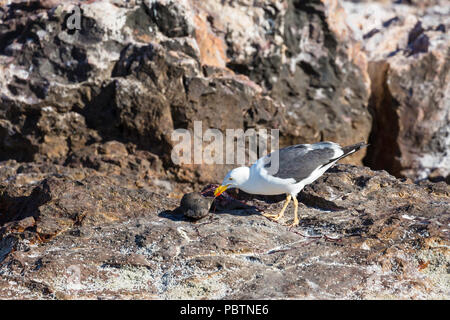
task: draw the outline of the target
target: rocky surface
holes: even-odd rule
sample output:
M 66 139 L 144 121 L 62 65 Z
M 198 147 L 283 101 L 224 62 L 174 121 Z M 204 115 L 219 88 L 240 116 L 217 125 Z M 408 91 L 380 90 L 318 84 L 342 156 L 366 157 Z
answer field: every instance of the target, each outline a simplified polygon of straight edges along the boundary
M 367 109 L 370 86 L 364 77 L 365 72 L 349 49 L 350 43 L 339 39 L 339 34 L 331 29 L 330 13 L 324 1 L 299 1 L 295 0 L 281 1 L 258 1 L 255 6 L 253 1 L 203 1 L 200 7 L 205 9 L 211 20 L 215 32 L 224 34 L 228 60 L 226 66 L 238 73 L 246 75 L 261 86 L 272 98 L 283 103 L 286 109 L 286 125 L 282 127 L 282 143 L 288 145 L 303 142 L 314 142 L 320 140 L 338 141 L 344 144 L 350 144 L 368 139 L 371 128 L 371 117 Z M 354 155 L 350 161 L 361 160 L 365 152 Z
M 129 1 L 105 1 L 0 1 L 0 298 L 88 299 L 249 298 L 405 298 L 409 299 L 450 298 L 449 260 L 450 200 L 449 149 L 449 25 L 446 2 L 440 0 L 403 4 L 389 2 L 268 0 L 256 1 L 185 0 Z M 185 216 L 179 207 L 183 194 L 200 191 L 207 197 L 231 165 L 174 165 L 170 154 L 175 142 L 170 135 L 177 128 L 192 130 L 196 120 L 202 121 L 202 129 L 280 129 L 281 145 L 329 140 L 347 144 L 371 140 L 364 163 L 406 178 L 398 179 L 384 171 L 348 165 L 337 166 L 300 194 L 300 227 L 291 229 L 285 226 L 293 216 L 290 207 L 284 221 L 278 224 L 263 217 L 260 212 L 278 212 L 284 197 L 260 197 L 229 191 L 216 199 L 208 215 L 197 221 Z M 81 10 L 80 31 L 69 27 L 75 4 Z M 359 152 L 348 161 L 360 165 L 364 153 Z
M 115 184 L 113 178 L 96 174 L 85 169 L 64 169 L 57 173 L 44 173 L 41 168 L 11 162 L 1 164 L 0 209 L 2 213 L 0 269 L 0 294 L 3 298 L 88 299 L 134 298 L 138 299 L 221 298 L 239 299 L 324 298 L 365 299 L 374 298 L 431 299 L 448 299 L 450 284 L 449 271 L 450 187 L 444 183 L 424 183 L 417 185 L 407 180 L 401 181 L 382 171 L 375 172 L 363 167 L 340 164 L 300 194 L 300 226 L 292 229 L 285 226 L 292 217 L 292 206 L 280 224 L 262 217 L 260 210 L 274 213 L 282 207 L 282 199 L 252 198 L 248 195 L 237 195 L 249 207 L 217 210 L 197 222 L 186 218 L 177 209 L 180 200 L 170 197 L 162 188 L 132 189 Z
M 201 48 L 194 37 L 194 25 L 180 5 L 173 3 L 150 3 L 119 5 L 106 1 L 97 1 L 81 5 L 81 30 L 69 30 L 65 22 L 73 7 L 70 3 L 62 2 L 51 10 L 38 9 L 30 12 L 25 5 L 6 11 L 2 19 L 0 62 L 2 77 L 0 81 L 0 160 L 13 159 L 20 161 L 48 161 L 59 164 L 67 164 L 83 156 L 86 150 L 115 140 L 131 145 L 138 150 L 144 150 L 151 158 L 158 157 L 166 169 L 173 169 L 175 177 L 183 181 L 213 180 L 212 173 L 221 168 L 209 166 L 175 168 L 171 160 L 171 150 L 176 141 L 172 141 L 171 133 L 176 128 L 192 129 L 194 120 L 203 121 L 203 130 L 210 128 L 278 128 L 283 121 L 281 106 L 269 97 L 262 94 L 260 87 L 244 76 L 235 74 L 226 69 L 204 64 L 201 58 Z M 155 17 L 154 12 L 168 16 Z M 169 30 L 182 28 L 174 33 Z
M 177 209 L 184 214 L 184 216 L 189 218 L 196 219 L 200 219 L 205 217 L 209 214 L 213 201 L 215 200 L 214 197 L 204 197 L 201 193 L 197 192 L 189 193 L 183 195 L 181 200 L 180 205 Z
M 170 151 L 175 143 L 169 134 L 176 128 L 192 129 L 195 119 L 203 122 L 203 132 L 209 128 L 274 128 L 281 129 L 281 145 L 329 140 L 344 144 L 371 140 L 364 163 L 375 169 L 385 169 L 393 175 L 421 179 L 445 180 L 449 173 L 449 60 L 449 6 L 447 1 L 433 1 L 407 4 L 388 1 L 379 2 L 270 0 L 258 1 L 171 1 L 35 1 L 15 1 L 0 8 L 0 106 L 0 160 L 15 159 L 19 161 L 47 161 L 63 164 L 85 147 L 114 140 L 131 144 L 158 157 L 176 179 L 183 181 L 212 182 L 216 172 L 225 173 L 230 167 L 186 165 L 173 166 Z M 67 23 L 75 4 L 81 9 L 80 31 Z M 343 161 L 360 165 L 365 151 Z
M 416 5 L 393 4 L 389 2 L 363 3 L 343 2 L 347 15 L 347 24 L 352 27 L 352 35 L 361 43 L 369 61 L 368 70 L 371 80 L 371 96 L 369 106 L 374 117 L 373 129 L 369 140 L 372 145 L 365 160 L 368 165 L 375 169 L 384 169 L 397 176 L 405 176 L 414 179 L 428 178 L 439 181 L 450 177 L 450 57 L 450 3 L 446 1 L 426 1 Z
M 1 26 L 0 68 L 3 75 L 0 81 L 1 102 L 0 119 L 0 160 L 15 159 L 19 161 L 43 160 L 61 164 L 87 146 L 112 140 L 135 144 L 138 149 L 146 150 L 161 158 L 165 168 L 173 167 L 169 153 L 174 144 L 169 134 L 176 128 L 192 129 L 194 120 L 203 120 L 203 130 L 210 128 L 280 128 L 283 144 L 332 140 L 346 144 L 368 139 L 371 125 L 370 116 L 367 109 L 368 87 L 360 81 L 362 71 L 355 65 L 327 26 L 324 6 L 319 0 L 305 6 L 293 1 L 264 1 L 254 8 L 252 2 L 184 1 L 130 2 L 120 5 L 112 1 L 98 1 L 79 4 L 82 12 L 79 30 L 68 28 L 66 23 L 74 4 L 60 1 L 58 6 L 48 9 L 43 5 L 30 7 L 24 2 L 2 9 Z M 217 168 L 184 166 L 176 175 L 179 180 L 210 182 Z M 242 15 L 239 25 L 227 19 Z M 360 164 L 362 153 L 350 160 Z

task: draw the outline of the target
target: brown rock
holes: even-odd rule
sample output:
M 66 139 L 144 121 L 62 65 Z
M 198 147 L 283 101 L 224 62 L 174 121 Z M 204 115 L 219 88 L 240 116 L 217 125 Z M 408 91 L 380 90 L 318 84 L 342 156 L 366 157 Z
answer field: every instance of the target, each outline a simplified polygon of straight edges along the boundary
M 128 166 L 124 150 L 113 151 L 108 144 L 113 141 L 135 145 L 138 150 L 148 152 L 158 157 L 160 162 L 178 178 L 193 182 L 210 182 L 229 169 L 203 165 L 174 166 L 171 157 L 172 146 L 171 134 L 175 128 L 193 129 L 193 121 L 203 121 L 203 132 L 209 128 L 278 128 L 284 122 L 282 106 L 263 94 L 260 87 L 246 77 L 223 68 L 225 63 L 208 62 L 204 49 L 211 50 L 219 45 L 223 60 L 226 49 L 222 40 L 210 30 L 209 21 L 203 20 L 203 28 L 197 28 L 200 38 L 194 38 L 194 21 L 191 7 L 168 1 L 160 1 L 144 6 L 121 7 L 105 2 L 109 15 L 99 15 L 98 3 L 82 4 L 83 14 L 86 33 L 70 32 L 64 28 L 64 12 L 70 7 L 62 4 L 55 11 L 51 22 L 40 24 L 34 28 L 26 22 L 32 17 L 21 11 L 13 13 L 5 25 L 5 35 L 14 35 L 17 28 L 30 28 L 29 32 L 36 33 L 35 42 L 17 45 L 8 39 L 0 50 L 0 64 L 5 76 L 0 82 L 2 92 L 0 118 L 0 160 L 15 159 L 21 161 L 50 161 L 54 163 L 75 165 L 84 164 L 102 171 L 110 170 L 117 173 L 119 169 Z M 148 43 L 140 42 L 142 38 L 124 39 L 119 34 L 148 35 Z M 31 60 L 36 45 L 43 49 L 39 59 Z M 46 14 L 37 18 L 47 22 Z M 54 43 L 66 43 L 56 47 Z M 105 144 L 99 150 L 97 144 Z M 192 171 L 185 176 L 184 171 Z
M 185 216 L 191 218 L 196 219 L 200 219 L 208 215 L 214 198 L 210 198 L 204 197 L 201 193 L 196 192 L 192 193 L 185 194 L 181 200 L 180 207 L 179 207 Z
M 195 22 L 196 26 L 195 30 L 196 40 L 200 50 L 201 63 L 205 65 L 213 66 L 223 68 L 225 68 L 227 60 L 226 53 L 226 47 L 223 39 L 219 38 L 211 32 L 204 16 L 200 15 L 195 15 Z
M 448 247 L 448 227 L 450 207 L 450 188 L 444 183 L 434 184 L 423 181 L 420 185 L 400 181 L 386 173 L 347 165 L 337 165 L 300 194 L 300 226 L 292 230 L 283 225 L 293 217 L 290 207 L 280 224 L 268 220 L 254 210 L 255 206 L 263 207 L 265 212 L 278 212 L 283 202 L 269 204 L 258 197 L 243 196 L 248 205 L 220 211 L 197 223 L 186 221 L 180 213 L 173 212 L 179 202 L 162 195 L 162 190 L 144 191 L 115 186 L 110 177 L 88 177 L 78 181 L 65 177 L 46 178 L 36 186 L 31 184 L 20 187 L 2 185 L 0 209 L 12 221 L 33 213 L 36 229 L 29 222 L 27 230 L 0 228 L 0 296 L 12 298 L 133 298 L 137 299 L 160 298 L 232 298 L 236 299 L 291 298 L 413 298 L 417 299 L 448 298 L 447 266 L 450 259 Z M 0 165 L 0 172 L 12 172 L 4 167 Z M 69 173 L 80 169 L 64 169 Z
M 212 23 L 218 32 L 223 33 L 227 44 L 229 61 L 227 66 L 236 72 L 246 75 L 261 86 L 275 101 L 281 101 L 286 107 L 286 122 L 281 126 L 282 146 L 305 142 L 316 142 L 320 140 L 330 140 L 345 144 L 351 144 L 368 138 L 371 126 L 371 117 L 367 109 L 369 90 L 367 71 L 361 71 L 360 67 L 365 65 L 364 59 L 347 39 L 339 42 L 341 34 L 334 33 L 340 28 L 332 29 L 337 19 L 322 1 L 264 1 L 256 7 L 250 2 L 231 3 L 216 1 L 203 2 L 202 6 L 212 17 Z M 357 164 L 365 154 L 360 153 L 346 160 Z
M 348 15 L 348 25 L 352 26 L 354 37 L 361 40 L 363 47 L 370 61 L 368 69 L 372 82 L 372 92 L 370 104 L 374 118 L 374 124 L 370 139 L 371 147 L 368 151 L 366 163 L 375 169 L 384 169 L 395 175 L 419 179 L 427 178 L 444 180 L 450 171 L 450 159 L 447 151 L 450 147 L 448 137 L 450 101 L 448 82 L 450 61 L 448 57 L 450 50 L 450 40 L 445 31 L 450 25 L 448 19 L 449 6 L 446 2 L 433 1 L 410 6 L 381 3 L 371 4 L 370 10 L 367 5 L 348 2 L 343 3 Z
M 368 55 L 373 94 L 370 103 L 376 117 L 372 151 L 401 157 L 381 157 L 387 167 L 394 162 L 402 175 L 412 156 L 409 150 L 432 150 L 433 160 L 447 159 L 443 150 L 447 144 L 437 127 L 444 128 L 446 83 L 446 25 L 434 26 L 428 14 L 421 20 L 389 16 L 380 24 L 392 34 L 392 41 L 387 41 L 384 31 L 363 30 L 361 47 L 351 39 L 341 6 L 335 1 L 263 1 L 254 6 L 253 1 L 176 1 L 162 0 L 147 2 L 90 1 L 83 4 L 82 32 L 67 29 L 63 21 L 70 4 L 63 2 L 56 8 L 15 6 L 0 8 L 0 205 L 0 296 L 12 299 L 76 299 L 175 299 L 360 298 L 448 299 L 449 232 L 450 192 L 448 184 L 399 180 L 385 172 L 339 164 L 300 193 L 300 226 L 290 229 L 283 225 L 292 219 L 291 206 L 280 224 L 266 219 L 260 213 L 280 211 L 283 197 L 264 197 L 232 192 L 219 200 L 215 214 L 198 221 L 188 221 L 177 208 L 183 194 L 200 190 L 199 183 L 217 181 L 229 167 L 210 165 L 173 165 L 171 131 L 176 128 L 193 129 L 195 119 L 203 121 L 202 132 L 209 128 L 281 128 L 283 144 L 329 139 L 346 144 L 367 139 L 372 121 L 367 109 L 369 93 L 365 61 L 360 49 L 378 48 Z M 434 182 L 445 176 L 445 166 L 431 166 Z M 410 133 L 418 143 L 413 149 L 407 141 Z M 391 121 L 384 132 L 381 120 Z

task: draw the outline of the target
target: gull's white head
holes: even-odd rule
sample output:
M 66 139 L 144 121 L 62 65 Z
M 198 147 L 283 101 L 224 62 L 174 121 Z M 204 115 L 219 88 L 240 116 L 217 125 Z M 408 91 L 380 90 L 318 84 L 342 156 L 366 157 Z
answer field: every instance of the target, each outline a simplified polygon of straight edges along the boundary
M 222 185 L 217 188 L 214 193 L 215 197 L 219 196 L 222 193 L 228 188 L 238 188 L 244 184 L 249 180 L 250 174 L 250 168 L 248 167 L 239 167 L 229 171 L 222 183 Z

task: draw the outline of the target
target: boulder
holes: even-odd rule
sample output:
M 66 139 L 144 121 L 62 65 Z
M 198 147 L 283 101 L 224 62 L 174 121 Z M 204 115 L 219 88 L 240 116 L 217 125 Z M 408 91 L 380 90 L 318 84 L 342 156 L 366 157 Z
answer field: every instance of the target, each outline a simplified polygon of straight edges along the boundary
M 344 299 L 398 298 L 405 299 L 449 299 L 449 249 L 450 197 L 448 163 L 448 18 L 435 6 L 439 0 L 408 6 L 373 4 L 376 13 L 359 16 L 358 3 L 333 0 L 195 1 L 158 0 L 154 1 L 85 1 L 33 0 L 0 2 L 0 297 L 12 299 L 279 299 L 285 298 Z M 391 173 L 345 164 L 336 166 L 299 194 L 301 224 L 293 229 L 286 226 L 292 218 L 292 206 L 279 223 L 266 219 L 261 213 L 278 213 L 284 196 L 256 196 L 230 190 L 213 201 L 214 182 L 221 180 L 231 165 L 173 163 L 174 129 L 188 130 L 197 138 L 209 129 L 281 129 L 280 145 L 331 139 L 344 145 L 371 139 L 365 162 Z M 180 208 L 194 208 L 187 216 L 179 207 L 183 194 L 197 195 Z M 364 153 L 357 153 L 349 162 L 360 163 Z M 208 141 L 194 141 L 193 147 L 206 146 Z M 200 212 L 204 217 L 198 220 L 188 216 Z M 442 182 L 415 181 L 425 177 Z

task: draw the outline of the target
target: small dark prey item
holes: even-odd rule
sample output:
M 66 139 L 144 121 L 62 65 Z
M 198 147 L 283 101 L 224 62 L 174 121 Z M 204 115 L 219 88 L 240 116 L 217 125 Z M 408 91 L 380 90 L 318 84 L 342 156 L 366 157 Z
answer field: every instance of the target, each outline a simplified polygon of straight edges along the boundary
M 209 211 L 214 200 L 214 197 L 206 197 L 201 195 L 203 194 L 196 192 L 188 193 L 184 195 L 182 199 L 180 204 L 180 208 L 186 217 L 194 219 L 200 219 L 208 215 Z

